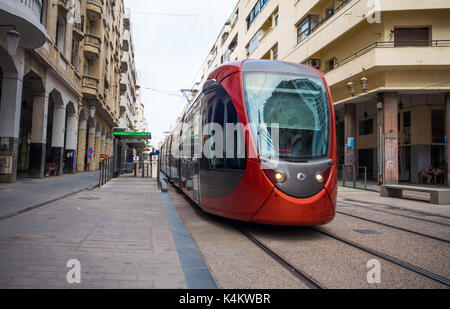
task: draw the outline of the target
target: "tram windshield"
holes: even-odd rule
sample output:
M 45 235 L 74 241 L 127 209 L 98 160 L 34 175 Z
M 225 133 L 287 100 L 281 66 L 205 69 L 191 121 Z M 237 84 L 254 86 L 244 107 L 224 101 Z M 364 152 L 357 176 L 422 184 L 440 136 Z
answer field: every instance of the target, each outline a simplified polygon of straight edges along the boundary
M 302 76 L 276 73 L 250 72 L 244 74 L 244 92 L 247 110 L 253 136 L 256 142 L 258 151 L 261 156 L 272 158 L 278 158 L 290 161 L 306 161 L 328 156 L 330 128 L 330 115 L 329 104 L 325 84 L 321 79 L 308 76 Z

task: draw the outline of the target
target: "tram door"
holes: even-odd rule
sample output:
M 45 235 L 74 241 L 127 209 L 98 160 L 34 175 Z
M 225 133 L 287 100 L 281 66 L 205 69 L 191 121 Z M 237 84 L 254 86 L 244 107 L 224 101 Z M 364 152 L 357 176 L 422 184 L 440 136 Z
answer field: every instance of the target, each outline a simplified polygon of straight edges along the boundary
M 181 150 L 180 163 L 180 185 L 187 195 L 192 198 L 193 196 L 193 184 L 192 177 L 193 173 L 192 160 L 192 147 L 193 125 L 193 114 L 191 113 L 186 115 L 184 120 L 183 125 L 180 150 Z
M 200 203 L 200 161 L 202 157 L 202 149 L 203 143 L 202 139 L 203 137 L 202 133 L 201 112 L 201 107 L 203 99 L 202 97 L 198 99 L 199 104 L 194 108 L 192 115 L 193 115 L 193 119 L 192 154 L 192 165 L 193 171 L 192 175 L 193 193 L 193 199 Z

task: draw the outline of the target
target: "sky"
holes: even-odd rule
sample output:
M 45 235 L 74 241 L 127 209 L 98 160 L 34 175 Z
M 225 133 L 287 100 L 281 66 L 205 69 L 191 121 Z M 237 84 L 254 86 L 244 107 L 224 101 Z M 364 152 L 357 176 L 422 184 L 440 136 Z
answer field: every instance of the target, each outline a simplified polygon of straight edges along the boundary
M 176 93 L 181 89 L 190 89 L 195 81 L 200 78 L 200 70 L 204 61 L 214 44 L 224 24 L 231 15 L 237 3 L 237 0 L 125 0 L 125 7 L 131 9 L 131 20 L 135 51 L 136 68 L 139 76 L 141 89 L 141 99 L 145 106 L 145 114 L 152 137 L 152 145 L 157 146 L 164 138 L 165 134 L 175 122 L 187 102 L 181 98 L 167 93 Z M 144 88 L 151 88 L 159 91 L 152 91 Z

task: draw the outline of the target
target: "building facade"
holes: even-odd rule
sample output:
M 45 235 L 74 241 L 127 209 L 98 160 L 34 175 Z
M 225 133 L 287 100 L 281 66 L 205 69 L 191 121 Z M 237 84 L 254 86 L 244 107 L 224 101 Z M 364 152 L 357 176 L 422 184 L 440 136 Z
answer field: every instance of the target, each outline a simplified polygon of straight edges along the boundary
M 124 24 L 125 9 L 122 0 L 0 0 L 0 66 L 1 90 L 0 121 L 0 182 L 14 182 L 19 177 L 43 178 L 47 174 L 58 176 L 63 174 L 97 170 L 102 158 L 113 155 L 113 131 L 120 123 L 121 88 Z M 19 37 L 18 49 L 12 53 L 12 42 Z
M 399 0 L 393 1 L 339 0 L 241 0 L 222 29 L 204 64 L 194 88 L 200 89 L 212 69 L 225 62 L 244 59 L 272 59 L 310 65 L 322 72 L 329 84 L 337 118 L 338 144 L 340 164 L 367 168 L 368 177 L 380 183 L 422 182 L 418 174 L 429 166 L 441 169 L 442 173 L 437 180 L 440 184 L 448 183 L 449 166 L 447 137 L 449 133 L 450 105 L 450 14 L 450 2 L 443 0 L 417 1 Z

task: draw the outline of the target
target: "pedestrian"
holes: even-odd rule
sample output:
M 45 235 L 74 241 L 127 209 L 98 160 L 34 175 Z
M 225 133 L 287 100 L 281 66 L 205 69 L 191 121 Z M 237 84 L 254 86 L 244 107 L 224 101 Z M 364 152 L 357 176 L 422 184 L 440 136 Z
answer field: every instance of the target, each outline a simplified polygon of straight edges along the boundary
M 160 154 L 159 150 L 155 150 L 155 146 L 154 148 L 153 146 L 152 151 L 150 154 L 151 157 L 155 156 L 159 156 L 159 152 Z

